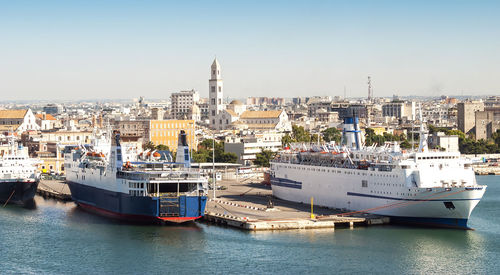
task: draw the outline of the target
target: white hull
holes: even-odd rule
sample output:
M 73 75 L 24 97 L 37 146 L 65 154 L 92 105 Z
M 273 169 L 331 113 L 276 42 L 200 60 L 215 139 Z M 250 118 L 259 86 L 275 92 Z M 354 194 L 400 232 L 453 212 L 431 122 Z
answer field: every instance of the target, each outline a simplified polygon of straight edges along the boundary
M 466 222 L 474 208 L 478 203 L 486 190 L 485 186 L 473 186 L 425 187 L 409 186 L 406 174 L 402 169 L 382 172 L 365 170 L 303 165 L 286 163 L 273 163 L 274 176 L 271 180 L 273 195 L 281 199 L 298 202 L 309 203 L 314 197 L 314 204 L 322 206 L 350 211 L 357 211 L 395 217 L 442 219 L 458 219 Z

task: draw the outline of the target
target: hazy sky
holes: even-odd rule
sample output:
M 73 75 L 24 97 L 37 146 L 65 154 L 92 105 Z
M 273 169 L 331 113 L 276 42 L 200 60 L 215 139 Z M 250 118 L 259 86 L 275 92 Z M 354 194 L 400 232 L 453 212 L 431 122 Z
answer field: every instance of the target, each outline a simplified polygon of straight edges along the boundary
M 204 97 L 208 96 L 209 69 L 215 54 L 221 63 L 226 97 L 272 96 L 343 95 L 344 85 L 349 96 L 366 96 L 366 76 L 372 77 L 375 96 L 403 95 L 478 94 L 500 94 L 500 1 L 342 1 L 103 1 L 44 1 L 0 0 L 0 99 L 65 99 L 132 98 L 142 95 L 148 98 L 168 98 L 172 92 L 195 88 Z

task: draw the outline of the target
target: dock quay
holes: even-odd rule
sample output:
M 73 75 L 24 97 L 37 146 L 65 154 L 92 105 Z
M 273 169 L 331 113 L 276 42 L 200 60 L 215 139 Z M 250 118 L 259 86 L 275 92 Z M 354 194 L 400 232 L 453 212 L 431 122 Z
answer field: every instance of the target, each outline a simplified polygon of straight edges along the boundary
M 72 201 L 71 194 L 69 188 L 65 182 L 61 180 L 41 180 L 38 186 L 37 194 L 45 198 L 50 198 L 62 201 Z
M 339 209 L 335 209 L 313 206 L 313 215 L 311 215 L 311 205 L 282 200 L 272 197 L 272 191 L 270 187 L 264 185 L 257 181 L 243 181 L 228 180 L 217 183 L 224 190 L 216 190 L 216 199 L 210 198 L 207 203 L 206 212 L 204 218 L 206 222 L 252 231 L 275 230 L 341 228 L 352 228 L 360 226 L 368 226 L 373 225 L 386 224 L 390 222 L 390 218 L 366 214 L 361 214 L 349 216 L 344 216 L 345 211 Z M 208 195 L 212 196 L 212 189 Z
M 474 171 L 476 175 L 500 175 L 500 166 L 490 166 L 482 165 L 480 166 L 474 166 Z

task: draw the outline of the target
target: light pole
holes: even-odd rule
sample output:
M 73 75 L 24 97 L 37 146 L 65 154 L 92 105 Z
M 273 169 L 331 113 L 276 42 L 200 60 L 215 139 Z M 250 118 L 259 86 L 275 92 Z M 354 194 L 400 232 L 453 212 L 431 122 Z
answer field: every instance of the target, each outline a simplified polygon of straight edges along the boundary
M 216 197 L 216 186 L 215 163 L 215 133 L 213 133 L 213 151 L 212 149 L 213 167 L 213 199 L 217 198 Z

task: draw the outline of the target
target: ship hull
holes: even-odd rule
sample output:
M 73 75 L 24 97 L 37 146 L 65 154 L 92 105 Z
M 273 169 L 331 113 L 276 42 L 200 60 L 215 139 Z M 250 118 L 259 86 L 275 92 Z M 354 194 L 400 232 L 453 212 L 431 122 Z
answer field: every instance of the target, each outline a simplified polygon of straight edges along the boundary
M 0 181 L 0 203 L 6 203 L 24 205 L 32 201 L 36 193 L 38 186 L 39 181 Z
M 195 220 L 203 216 L 206 203 L 206 196 L 180 196 L 174 199 L 177 207 L 173 207 L 167 210 L 161 208 L 161 198 L 145 196 L 131 196 L 124 193 L 116 192 L 85 185 L 75 182 L 69 181 L 68 185 L 70 189 L 72 197 L 76 204 L 84 210 L 103 216 L 114 219 L 125 221 L 147 223 L 181 223 Z
M 287 164 L 286 167 L 280 167 L 271 178 L 271 183 L 274 196 L 281 199 L 304 203 L 309 203 L 313 197 L 315 205 L 339 209 L 350 214 L 371 213 L 391 217 L 391 222 L 427 226 L 462 228 L 467 229 L 467 222 L 472 211 L 479 202 L 486 190 L 485 186 L 474 187 L 428 188 L 409 187 L 400 181 L 401 176 L 395 173 L 385 172 L 371 172 L 339 168 L 315 167 L 305 167 Z M 304 169 L 310 171 L 316 169 L 314 174 L 304 173 Z

